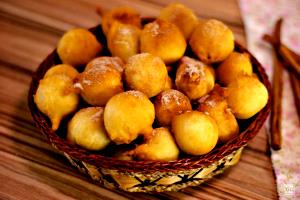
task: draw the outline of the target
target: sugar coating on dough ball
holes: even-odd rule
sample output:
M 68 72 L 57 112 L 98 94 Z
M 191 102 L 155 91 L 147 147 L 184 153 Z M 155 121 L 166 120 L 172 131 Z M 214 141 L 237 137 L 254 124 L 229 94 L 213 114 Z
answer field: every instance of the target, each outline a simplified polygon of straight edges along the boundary
M 245 53 L 232 52 L 220 65 L 217 69 L 217 75 L 218 79 L 222 84 L 227 85 L 235 79 L 242 75 L 252 75 L 252 65 L 251 63 L 249 54 Z
M 104 106 L 111 97 L 123 91 L 123 85 L 122 80 L 121 73 L 112 67 L 108 66 L 104 64 L 102 65 L 95 65 L 92 67 L 87 69 L 78 76 L 78 79 L 74 86 L 80 90 L 80 93 L 84 100 L 91 105 L 98 106 Z
M 181 59 L 180 64 L 177 70 L 176 75 L 175 83 L 178 90 L 182 91 L 184 93 L 191 99 L 197 99 L 203 96 L 212 90 L 214 86 L 215 78 L 214 72 L 213 68 L 195 59 L 186 56 Z
M 123 6 L 122 7 L 118 7 L 114 8 L 107 12 L 105 12 L 102 18 L 102 29 L 105 35 L 107 36 L 111 27 L 112 26 L 114 22 L 119 22 L 124 24 L 128 24 L 138 27 L 136 28 L 141 28 L 141 19 L 140 14 L 134 9 L 129 7 Z
M 158 19 L 160 19 L 168 21 L 176 25 L 181 31 L 186 39 L 188 39 L 197 25 L 198 23 L 198 19 L 192 10 L 182 4 L 178 3 L 171 3 L 166 7 L 161 10 Z
M 140 160 L 162 161 L 170 161 L 175 160 L 178 158 L 179 154 L 179 150 L 173 137 L 169 130 L 167 128 L 161 127 L 162 128 L 157 128 L 152 131 L 151 135 L 147 138 L 145 143 L 140 145 L 136 147 L 131 154 L 135 157 Z
M 235 80 L 229 84 L 228 89 L 228 104 L 235 116 L 239 119 L 247 119 L 253 116 L 259 112 L 267 104 L 268 100 L 268 92 L 265 86 L 256 77 L 244 75 Z
M 199 106 L 197 110 L 206 114 L 210 116 L 215 120 L 217 124 L 219 129 L 219 133 L 218 137 L 220 142 L 224 143 L 228 141 L 239 133 L 239 127 L 236 119 L 228 105 L 226 98 L 226 94 L 223 88 L 216 84 L 213 90 L 208 94 L 199 99 Z
M 79 73 L 78 72 L 73 66 L 66 64 L 59 64 L 52 67 L 45 73 L 44 78 L 45 78 L 56 75 L 65 75 L 71 78 L 72 80 L 76 78 Z
M 189 43 L 193 51 L 198 57 L 202 61 L 206 63 L 213 63 L 223 61 L 234 49 L 234 36 L 232 32 L 226 25 L 221 22 L 217 20 L 212 19 L 210 20 L 201 21 L 197 26 L 191 36 Z
M 115 69 L 121 73 L 123 73 L 125 67 L 125 63 L 118 57 L 100 56 L 102 57 L 99 57 L 95 58 L 88 63 L 85 69 L 86 71 L 92 68 L 104 66 L 110 67 L 114 69 Z
M 138 135 L 146 135 L 152 132 L 152 124 L 155 117 L 155 113 L 154 106 L 147 96 L 141 92 L 131 90 L 116 95 L 111 98 L 106 105 L 104 112 L 104 121 L 105 127 L 111 140 L 118 144 L 127 144 L 131 142 L 136 139 Z
M 89 150 L 101 150 L 105 148 L 110 142 L 110 140 L 107 135 L 104 125 L 103 118 L 103 107 L 87 107 L 89 108 L 84 108 L 78 111 L 73 117 L 70 121 L 68 125 L 68 129 L 67 140 L 72 143 L 76 144 Z
M 139 38 L 141 30 L 135 26 L 128 24 L 124 24 L 117 22 L 115 22 L 110 29 L 107 39 L 108 45 L 108 47 L 112 55 L 120 57 L 123 61 L 127 61 L 129 57 L 139 53 Z
M 159 57 L 167 64 L 171 63 L 176 61 L 182 57 L 186 49 L 186 43 L 185 39 L 183 35 L 177 26 L 167 21 L 162 20 L 158 19 L 153 22 L 146 24 L 143 29 L 141 33 L 140 40 L 140 44 L 141 52 L 147 52 Z
M 158 95 L 155 98 L 154 104 L 155 108 L 155 112 L 156 118 L 158 122 L 161 126 L 167 126 L 171 124 L 171 121 L 174 116 L 182 113 L 188 110 L 192 110 L 191 106 L 190 101 L 187 96 L 177 90 L 171 89 L 162 92 Z
M 168 76 L 167 70 L 165 65 L 163 61 L 158 57 L 152 55 L 148 53 L 141 53 L 130 57 L 125 67 L 125 80 L 128 87 L 134 90 L 140 91 L 144 93 L 149 97 L 152 97 L 164 90 Z
M 63 35 L 58 44 L 57 48 L 57 52 L 60 58 L 64 64 L 69 64 L 73 66 L 83 65 L 87 63 L 102 51 L 102 46 L 97 40 L 95 36 L 89 31 L 85 29 L 78 28 L 67 31 L 67 32 Z
M 218 139 L 218 127 L 214 119 L 207 115 L 198 111 L 192 111 L 190 112 L 186 112 L 182 114 L 174 116 L 172 123 L 172 130 L 174 134 L 176 141 L 178 145 L 181 150 L 188 154 L 195 155 L 202 155 L 210 152 L 214 148 L 217 143 Z

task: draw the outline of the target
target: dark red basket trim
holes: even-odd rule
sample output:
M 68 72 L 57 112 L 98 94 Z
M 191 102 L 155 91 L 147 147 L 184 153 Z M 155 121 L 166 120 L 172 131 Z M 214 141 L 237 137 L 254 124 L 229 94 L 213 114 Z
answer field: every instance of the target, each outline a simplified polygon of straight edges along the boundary
M 51 144 L 52 144 L 59 150 L 66 153 L 70 156 L 101 168 L 114 169 L 123 172 L 145 172 L 150 173 L 158 171 L 162 172 L 173 171 L 178 171 L 198 168 L 207 166 L 219 160 L 242 147 L 257 134 L 264 123 L 270 111 L 270 89 L 271 87 L 264 69 L 258 61 L 254 57 L 254 56 L 238 43 L 235 43 L 236 50 L 240 52 L 246 52 L 250 55 L 254 71 L 260 80 L 266 87 L 268 91 L 269 97 L 267 104 L 260 112 L 253 117 L 250 125 L 241 133 L 225 144 L 205 155 L 201 156 L 193 156 L 169 162 L 149 161 L 126 161 L 120 160 L 110 157 L 106 157 L 70 144 L 51 130 L 51 125 L 45 116 L 39 111 L 34 102 L 33 96 L 36 92 L 40 80 L 48 69 L 52 66 L 60 62 L 59 58 L 55 50 L 42 62 L 33 76 L 28 95 L 28 103 L 33 119 Z M 101 31 L 101 25 L 90 29 L 97 37 L 101 42 L 105 43 L 105 39 Z

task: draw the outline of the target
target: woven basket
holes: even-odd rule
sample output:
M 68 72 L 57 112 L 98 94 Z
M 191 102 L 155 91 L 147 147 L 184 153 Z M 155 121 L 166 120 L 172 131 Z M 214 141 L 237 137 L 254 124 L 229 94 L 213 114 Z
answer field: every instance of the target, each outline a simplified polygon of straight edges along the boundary
M 264 69 L 258 61 L 243 47 L 235 42 L 235 51 L 242 52 L 247 52 L 250 56 L 254 71 L 260 80 L 266 87 L 269 93 L 269 97 L 267 105 L 257 114 L 253 117 L 247 120 L 239 121 L 240 130 L 240 134 L 233 138 L 225 144 L 217 147 L 212 151 L 206 155 L 185 157 L 178 160 L 169 162 L 151 161 L 131 161 L 117 160 L 102 153 L 92 152 L 70 144 L 64 138 L 66 131 L 66 121 L 62 123 L 62 127 L 57 132 L 51 131 L 51 124 L 49 120 L 44 114 L 39 111 L 34 102 L 33 96 L 36 92 L 40 80 L 48 69 L 54 65 L 61 63 L 61 62 L 55 50 L 42 62 L 33 76 L 28 96 L 28 102 L 31 113 L 36 124 L 47 138 L 50 144 L 64 154 L 73 165 L 77 167 L 80 171 L 88 175 L 94 180 L 109 188 L 119 189 L 131 192 L 151 192 L 174 191 L 190 186 L 198 185 L 211 178 L 215 175 L 221 173 L 227 168 L 238 162 L 243 148 L 258 132 L 262 126 L 268 115 L 270 110 L 270 84 Z M 106 46 L 106 40 L 100 25 L 90 29 L 96 36 L 99 41 Z M 105 48 L 102 55 L 109 55 L 107 48 Z M 191 51 L 187 50 L 186 55 L 193 56 Z M 144 23 L 150 20 L 144 19 Z

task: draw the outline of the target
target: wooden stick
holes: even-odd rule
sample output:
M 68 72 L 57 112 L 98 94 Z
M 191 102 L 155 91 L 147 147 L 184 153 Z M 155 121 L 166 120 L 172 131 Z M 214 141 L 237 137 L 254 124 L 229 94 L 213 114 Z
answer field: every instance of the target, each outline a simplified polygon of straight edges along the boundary
M 275 53 L 273 55 L 274 64 L 273 79 L 272 84 L 273 82 L 272 93 L 272 103 L 271 107 L 272 109 L 270 123 L 271 121 L 271 146 L 274 150 L 278 150 L 281 149 L 281 140 L 282 142 L 281 133 L 281 113 L 282 107 L 281 109 L 282 99 L 282 85 L 283 83 L 282 78 L 283 68 L 282 64 L 278 59 Z
M 297 78 L 295 74 L 289 73 L 289 76 L 291 84 L 293 91 L 294 101 L 297 109 L 298 119 L 300 122 L 300 82 L 298 78 Z
M 292 55 L 289 49 L 282 45 L 280 45 L 278 51 L 279 53 L 282 57 L 287 64 L 288 62 L 288 65 L 286 66 L 289 66 L 295 73 L 296 71 L 297 76 L 300 77 L 300 64 L 298 63 L 297 62 Z
M 272 96 L 271 113 L 270 124 L 271 146 L 274 150 L 278 150 L 281 149 L 281 143 L 282 139 L 281 130 L 282 100 L 282 88 L 283 84 L 282 77 L 283 69 L 283 65 L 280 61 L 278 57 L 278 53 L 277 50 L 281 42 L 280 37 L 282 19 L 279 19 L 276 23 L 274 30 L 273 36 L 269 37 L 264 37 L 265 41 L 267 39 L 272 42 L 271 43 L 274 49 L 273 58 L 274 67 L 272 85 Z
M 300 55 L 296 53 L 289 48 L 285 45 L 281 43 L 280 45 L 287 49 L 295 60 L 299 63 L 300 63 Z M 276 42 L 274 38 L 270 35 L 268 34 L 264 34 L 263 39 L 264 40 L 267 42 L 268 42 L 274 46 Z
M 281 43 L 281 30 L 283 19 L 281 18 L 277 20 L 275 24 L 274 33 L 273 31 L 273 36 L 275 40 L 275 43 L 278 47 Z
M 289 72 L 289 77 L 291 84 L 292 87 L 295 104 L 297 111 L 299 121 L 300 119 L 300 80 L 299 82 L 300 76 L 300 55 L 297 54 L 290 49 L 285 45 L 281 43 L 280 36 L 280 26 L 282 22 L 282 18 L 278 20 L 275 27 L 274 36 L 267 35 L 267 34 L 263 36 L 263 39 L 268 42 L 272 45 L 277 55 L 277 61 L 280 62 L 281 60 L 281 66 L 286 68 Z M 277 135 L 276 135 L 274 140 L 275 140 L 275 144 L 271 144 L 273 149 L 278 148 L 277 144 L 280 144 L 281 138 Z M 276 124 L 271 124 L 271 126 L 276 126 Z M 274 118 L 278 118 L 278 116 L 273 116 Z M 275 127 L 272 129 L 276 129 L 279 127 Z M 276 134 L 276 130 L 275 133 Z
M 263 37 L 264 40 L 272 45 L 274 49 L 277 53 L 284 61 L 288 63 L 287 65 L 284 65 L 285 68 L 290 71 L 294 72 L 299 79 L 300 77 L 300 55 L 297 54 L 290 49 L 285 45 L 284 44 L 280 44 L 278 45 L 274 37 L 271 36 L 267 34 L 266 33 Z
M 299 122 L 300 120 L 300 79 L 300 74 L 292 73 L 292 71 L 289 72 L 289 77 L 293 92 L 294 100 L 296 106 L 298 117 Z M 287 68 L 287 69 L 291 69 L 291 68 L 295 70 L 296 69 L 296 65 L 300 66 L 300 55 L 297 54 L 284 45 L 281 45 L 282 48 L 286 51 L 288 56 L 292 59 L 292 63 L 291 62 L 289 63 L 285 60 L 286 61 L 283 66 Z M 293 62 L 295 64 L 292 64 Z M 300 70 L 300 68 L 297 69 Z
M 291 55 L 299 65 L 300 62 L 300 55 L 296 53 L 290 49 L 286 46 L 282 44 L 284 47 L 288 49 Z
M 274 38 L 270 35 L 268 34 L 264 34 L 263 36 L 263 40 L 269 43 L 273 46 L 274 46 L 276 42 Z

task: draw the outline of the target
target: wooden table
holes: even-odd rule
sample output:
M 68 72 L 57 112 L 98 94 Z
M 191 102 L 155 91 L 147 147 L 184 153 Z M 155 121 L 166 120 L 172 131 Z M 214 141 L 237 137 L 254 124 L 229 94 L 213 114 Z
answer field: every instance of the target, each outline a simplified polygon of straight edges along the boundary
M 160 8 L 173 1 L 170 0 L 165 1 L 153 0 L 142 1 L 136 0 L 61 0 L 57 1 L 49 0 L 0 0 L 0 104 L 0 199 L 128 199 L 219 199 L 273 199 L 278 198 L 267 143 L 267 139 L 264 129 L 245 149 L 239 164 L 225 173 L 198 187 L 190 187 L 178 192 L 171 192 L 152 195 L 127 193 L 109 190 L 95 184 L 72 167 L 65 158 L 50 146 L 35 127 L 27 106 L 27 93 L 31 77 L 38 65 L 55 46 L 58 40 L 65 31 L 73 27 L 90 27 L 99 23 L 100 19 L 95 12 L 95 7 L 100 5 L 104 10 L 115 6 L 124 5 L 132 6 L 141 12 L 143 16 L 154 16 L 158 14 Z M 235 34 L 238 41 L 245 44 L 245 35 L 237 3 L 233 0 L 199 0 L 191 0 L 183 2 L 188 6 L 194 9 L 198 16 L 202 18 L 214 18 L 221 19 L 231 27 Z

